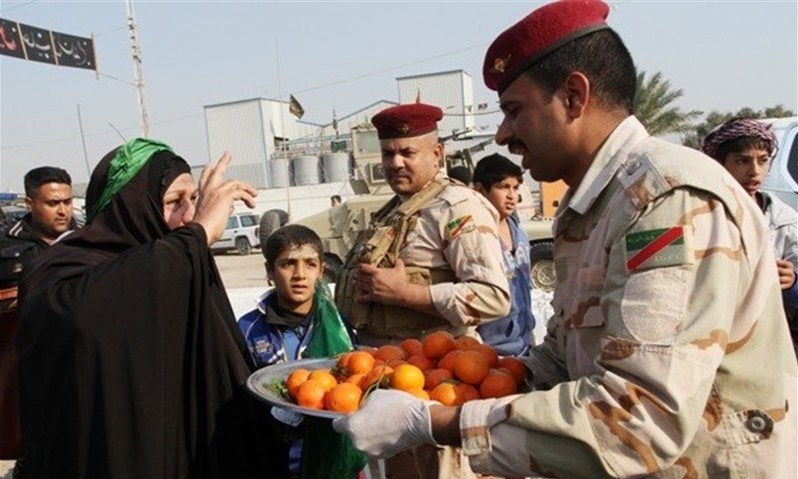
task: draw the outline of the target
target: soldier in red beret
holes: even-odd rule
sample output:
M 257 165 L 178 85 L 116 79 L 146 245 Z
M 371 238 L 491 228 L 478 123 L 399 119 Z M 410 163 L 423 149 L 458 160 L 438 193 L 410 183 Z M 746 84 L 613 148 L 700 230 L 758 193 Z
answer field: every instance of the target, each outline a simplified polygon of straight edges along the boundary
M 558 279 L 546 340 L 527 357 L 532 393 L 464 403 L 459 409 L 431 404 L 390 391 L 376 391 L 359 412 L 335 422 L 335 427 L 350 434 L 356 447 L 374 456 L 390 456 L 400 449 L 419 444 L 454 444 L 462 446 L 474 471 L 504 476 L 595 477 L 798 477 L 795 452 L 797 425 L 795 411 L 798 369 L 781 303 L 774 258 L 765 224 L 755 203 L 722 167 L 703 153 L 651 137 L 632 113 L 636 74 L 632 58 L 618 35 L 605 22 L 610 8 L 599 0 L 562 0 L 539 8 L 498 36 L 486 53 L 483 73 L 486 86 L 497 91 L 504 116 L 495 140 L 523 158 L 523 164 L 538 181 L 563 180 L 570 187 L 560 205 L 555 223 L 555 263 Z
M 398 343 L 407 338 L 421 338 L 431 331 L 444 330 L 456 335 L 474 333 L 477 325 L 507 316 L 510 308 L 508 280 L 503 270 L 497 226 L 498 214 L 484 197 L 460 183 L 449 180 L 441 170 L 444 153 L 438 138 L 437 123 L 443 116 L 440 108 L 420 103 L 394 106 L 380 112 L 371 119 L 380 139 L 383 173 L 395 195 L 373 218 L 369 230 L 360 236 L 348 255 L 336 285 L 336 304 L 340 312 L 357 328 L 360 342 L 373 346 Z M 386 463 L 389 476 L 413 479 L 418 468 L 422 477 L 474 477 L 461 450 L 423 446 Z

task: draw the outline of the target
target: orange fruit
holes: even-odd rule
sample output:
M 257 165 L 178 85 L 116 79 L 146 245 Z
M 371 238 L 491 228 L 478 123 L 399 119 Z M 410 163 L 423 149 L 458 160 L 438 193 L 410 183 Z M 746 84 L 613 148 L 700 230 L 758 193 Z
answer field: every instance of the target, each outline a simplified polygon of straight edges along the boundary
M 456 388 L 454 384 L 445 382 L 440 384 L 431 391 L 429 393 L 430 399 L 437 401 L 446 406 L 457 406 L 462 405 L 464 401 L 464 397 L 462 392 Z
M 465 350 L 472 349 L 472 347 L 481 343 L 477 339 L 469 336 L 460 336 L 455 339 L 454 349 L 461 350 Z
M 477 388 L 469 384 L 464 383 L 460 383 L 454 386 L 463 396 L 463 402 L 466 402 L 474 400 L 481 399 L 481 396 Z
M 296 399 L 299 388 L 304 382 L 308 380 L 308 376 L 310 375 L 310 371 L 302 368 L 298 368 L 291 372 L 286 379 L 286 388 L 288 389 L 289 393 L 292 398 Z
M 309 379 L 302 384 L 299 388 L 296 399 L 297 402 L 300 406 L 315 409 L 324 409 L 324 399 L 327 391 L 326 386 L 321 380 Z
M 479 391 L 482 398 L 497 398 L 517 393 L 517 384 L 514 378 L 509 374 L 497 370 L 493 370 L 480 385 Z
M 361 389 L 356 385 L 348 383 L 343 383 L 337 385 L 327 392 L 324 398 L 324 402 L 327 410 L 346 413 L 352 412 L 358 409 L 362 395 Z
M 486 344 L 477 344 L 470 349 L 474 351 L 478 351 L 484 355 L 488 361 L 491 368 L 496 368 L 499 360 L 498 355 L 492 347 Z
M 420 354 L 411 356 L 407 359 L 407 363 L 413 365 L 417 367 L 423 371 L 427 371 L 435 367 L 435 362 L 422 354 Z
M 430 397 L 428 392 L 423 389 L 410 389 L 412 390 L 404 391 L 418 398 L 426 401 L 430 400 Z
M 357 374 L 364 374 L 369 372 L 374 366 L 375 361 L 373 356 L 367 352 L 363 351 L 354 351 L 349 357 L 346 366 L 348 375 Z
M 421 341 L 417 339 L 413 338 L 407 338 L 400 343 L 400 347 L 407 353 L 408 357 L 411 356 L 423 354 L 423 347 Z
M 452 372 L 454 371 L 455 364 L 456 358 L 459 355 L 461 351 L 457 350 L 452 350 L 439 360 L 437 364 L 437 368 L 441 368 L 446 369 Z
M 376 353 L 377 349 L 376 347 L 368 346 L 359 346 L 358 349 L 359 351 L 363 351 L 368 353 L 373 356 Z
M 392 360 L 403 360 L 407 358 L 407 353 L 400 347 L 396 345 L 383 345 L 377 349 L 377 350 L 374 354 L 374 359 L 380 359 L 386 362 L 386 363 Z
M 431 359 L 437 359 L 441 358 L 454 348 L 455 340 L 451 334 L 445 331 L 436 331 L 426 336 L 422 342 L 423 354 Z
M 308 380 L 314 380 L 318 381 L 324 385 L 326 391 L 328 391 L 334 387 L 338 382 L 330 370 L 324 369 L 315 370 L 310 373 Z
M 387 360 L 387 365 L 394 369 L 398 366 L 402 364 L 406 364 L 406 361 L 401 359 L 393 359 L 388 361 Z
M 506 368 L 511 374 L 515 378 L 516 382 L 520 384 L 526 377 L 527 373 L 527 369 L 524 363 L 519 359 L 515 357 L 501 357 L 498 362 L 498 368 Z
M 414 389 L 423 389 L 425 381 L 423 372 L 416 366 L 409 364 L 403 364 L 396 367 L 390 377 L 390 384 L 392 388 L 406 391 Z
M 389 383 L 389 377 L 392 373 L 394 369 L 389 366 L 381 365 L 383 366 L 377 366 L 367 373 L 360 384 L 360 388 L 365 391 L 376 382 L 380 380 L 380 387 L 386 387 Z
M 490 371 L 488 360 L 481 352 L 473 350 L 467 350 L 459 353 L 455 359 L 454 373 L 456 378 L 465 383 L 473 385 L 479 385 L 487 376 Z
M 343 382 L 346 383 L 353 384 L 359 387 L 364 378 L 365 378 L 366 374 L 358 373 L 360 374 L 354 374 L 346 378 Z
M 453 380 L 453 374 L 450 370 L 446 369 L 438 368 L 440 369 L 433 369 L 425 373 L 425 382 L 424 389 L 429 390 L 433 389 L 443 382 L 449 380 Z

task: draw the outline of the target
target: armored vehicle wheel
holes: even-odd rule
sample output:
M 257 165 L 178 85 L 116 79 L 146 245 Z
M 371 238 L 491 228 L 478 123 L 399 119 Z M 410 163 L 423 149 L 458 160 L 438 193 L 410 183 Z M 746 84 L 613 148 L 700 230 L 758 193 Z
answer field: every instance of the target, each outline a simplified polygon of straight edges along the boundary
M 265 247 L 266 240 L 274 231 L 288 222 L 288 215 L 285 211 L 277 209 L 269 210 L 263 213 L 261 217 L 259 231 L 259 235 L 261 247 Z
M 552 292 L 556 284 L 556 272 L 553 259 L 553 243 L 549 242 L 539 242 L 530 245 L 530 276 L 532 287 L 547 292 Z
M 235 244 L 236 249 L 240 255 L 247 255 L 251 254 L 252 247 L 249 241 L 246 237 L 240 237 L 236 239 Z
M 329 283 L 335 283 L 343 265 L 342 261 L 336 256 L 332 254 L 326 253 L 324 255 L 325 272 L 324 270 L 324 279 Z

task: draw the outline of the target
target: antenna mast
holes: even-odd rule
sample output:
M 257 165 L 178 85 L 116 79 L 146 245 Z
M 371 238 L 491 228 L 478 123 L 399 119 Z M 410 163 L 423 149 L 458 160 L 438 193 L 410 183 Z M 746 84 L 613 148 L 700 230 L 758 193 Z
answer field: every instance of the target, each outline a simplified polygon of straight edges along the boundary
M 128 19 L 128 26 L 131 43 L 131 51 L 134 68 L 135 84 L 137 95 L 138 108 L 140 116 L 140 125 L 143 137 L 148 138 L 149 134 L 148 116 L 144 96 L 144 85 L 141 60 L 141 50 L 139 44 L 137 31 L 135 23 L 132 0 L 125 0 Z

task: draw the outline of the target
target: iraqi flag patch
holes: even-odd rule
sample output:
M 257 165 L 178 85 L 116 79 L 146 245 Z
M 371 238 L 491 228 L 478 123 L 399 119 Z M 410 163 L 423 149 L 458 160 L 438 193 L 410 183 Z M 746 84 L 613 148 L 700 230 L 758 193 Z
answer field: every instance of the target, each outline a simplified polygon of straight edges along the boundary
M 467 233 L 474 230 L 476 226 L 471 215 L 467 215 L 456 219 L 452 221 L 447 224 L 447 229 L 449 233 L 451 239 L 454 239 L 463 233 Z
M 641 269 L 688 264 L 693 263 L 690 254 L 688 231 L 682 226 L 674 226 L 669 228 L 641 231 L 625 235 L 625 251 L 626 269 L 630 272 Z

